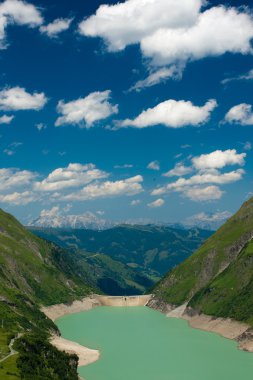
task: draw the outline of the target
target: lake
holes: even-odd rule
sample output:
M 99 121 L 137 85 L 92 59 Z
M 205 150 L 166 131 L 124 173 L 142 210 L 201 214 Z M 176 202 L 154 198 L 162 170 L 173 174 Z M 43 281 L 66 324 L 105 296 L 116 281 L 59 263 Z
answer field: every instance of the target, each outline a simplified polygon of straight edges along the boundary
M 93 349 L 99 349 L 101 357 L 97 362 L 84 367 L 79 367 L 79 373 L 87 380 L 243 380 L 252 379 L 253 373 L 253 354 L 240 351 L 236 348 L 236 342 L 221 337 L 213 333 L 206 332 L 189 327 L 186 321 L 178 319 L 169 318 L 162 314 L 146 307 L 98 307 L 89 311 L 65 316 L 57 320 L 56 323 L 64 338 L 74 341 Z

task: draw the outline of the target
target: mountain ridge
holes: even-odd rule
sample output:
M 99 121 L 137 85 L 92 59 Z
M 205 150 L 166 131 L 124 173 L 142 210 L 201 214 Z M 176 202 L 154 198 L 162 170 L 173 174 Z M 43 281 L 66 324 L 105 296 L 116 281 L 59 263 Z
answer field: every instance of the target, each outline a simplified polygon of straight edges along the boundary
M 189 258 L 166 275 L 154 289 L 155 294 L 157 298 L 166 303 L 178 306 L 187 303 L 189 307 L 197 312 L 224 318 L 233 318 L 239 321 L 247 323 L 253 327 L 253 245 L 252 241 L 253 235 L 253 197 L 243 204 L 236 214 L 235 214 Z

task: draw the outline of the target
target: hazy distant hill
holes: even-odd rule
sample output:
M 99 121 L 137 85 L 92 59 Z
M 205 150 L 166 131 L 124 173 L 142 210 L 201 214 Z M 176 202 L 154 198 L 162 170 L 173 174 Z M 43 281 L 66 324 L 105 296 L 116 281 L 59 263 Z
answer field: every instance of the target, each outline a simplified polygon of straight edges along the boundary
M 173 270 L 169 272 L 154 290 L 158 298 L 168 303 L 179 305 L 189 301 L 189 305 L 199 311 L 211 315 L 223 317 L 229 317 L 248 322 L 253 326 L 253 212 L 253 198 L 244 203 L 238 212 L 232 217 L 189 258 Z
M 179 229 L 166 226 L 146 225 L 123 225 L 109 229 L 100 231 L 96 230 L 76 229 L 50 229 L 32 228 L 33 232 L 64 247 L 74 247 L 78 249 L 83 249 L 87 251 L 107 254 L 112 258 L 140 271 L 148 274 L 152 276 L 155 274 L 160 276 L 181 262 L 188 257 L 210 236 L 212 232 L 199 229 Z

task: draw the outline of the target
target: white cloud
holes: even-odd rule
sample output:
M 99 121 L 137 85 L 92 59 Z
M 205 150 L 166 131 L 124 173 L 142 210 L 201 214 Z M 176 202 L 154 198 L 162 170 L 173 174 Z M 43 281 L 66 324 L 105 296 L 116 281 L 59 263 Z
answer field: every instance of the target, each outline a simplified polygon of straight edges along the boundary
M 168 177 L 179 176 L 183 176 L 192 172 L 193 169 L 191 167 L 187 167 L 185 166 L 181 163 L 177 163 L 174 168 L 167 172 L 163 174 L 163 176 Z
M 251 70 L 245 74 L 240 75 L 224 79 L 221 83 L 224 84 L 226 84 L 233 81 L 246 80 L 252 80 L 253 78 L 253 69 Z
M 24 1 L 18 0 L 4 0 L 0 5 L 0 48 L 6 48 L 6 29 L 9 24 L 26 25 L 30 27 L 35 27 L 40 25 L 43 23 L 43 19 L 39 10 L 35 6 Z
M 121 165 L 115 165 L 114 168 L 117 169 L 126 169 L 133 168 L 133 165 L 131 164 L 125 164 Z
M 4 115 L 0 117 L 0 124 L 10 124 L 11 122 L 14 118 L 14 117 L 13 115 L 9 116 L 8 115 Z
M 198 19 L 194 25 L 187 28 L 182 28 L 172 29 L 167 27 L 159 29 L 153 34 L 142 39 L 141 44 L 141 48 L 144 55 L 151 58 L 156 65 L 162 65 L 197 60 L 209 56 L 217 56 L 228 53 L 252 54 L 251 40 L 253 37 L 253 22 L 249 13 L 245 12 L 241 12 L 235 8 L 226 8 L 223 6 L 218 6 L 207 10 L 199 15 Z
M 56 19 L 52 22 L 46 25 L 42 25 L 40 28 L 40 32 L 48 35 L 48 37 L 54 38 L 64 31 L 68 30 L 73 20 L 74 19 L 61 18 L 57 18 L 59 19 Z
M 90 128 L 97 121 L 105 119 L 113 114 L 116 114 L 118 111 L 118 105 L 113 105 L 109 102 L 110 98 L 111 91 L 108 90 L 103 92 L 94 92 L 83 98 L 65 103 L 62 99 L 58 104 L 57 109 L 58 113 L 63 114 L 56 121 L 55 125 L 59 126 L 67 124 L 80 125 L 81 127 L 81 123 L 85 123 L 85 127 Z
M 47 127 L 44 123 L 40 123 L 36 125 L 36 127 L 38 130 L 39 131 L 40 131 L 47 128 Z
M 151 162 L 147 165 L 148 170 L 149 169 L 159 171 L 160 169 L 160 162 L 156 160 Z
M 153 190 L 151 194 L 157 196 L 165 193 L 169 191 L 177 191 L 181 192 L 190 187 L 195 185 L 214 184 L 219 184 L 219 185 L 232 183 L 241 180 L 245 172 L 241 169 L 225 173 L 221 173 L 217 170 L 213 170 L 207 171 L 202 174 L 201 172 L 187 179 L 181 177 L 176 181 L 168 184 L 162 187 Z
M 209 56 L 219 56 L 226 53 L 252 54 L 251 40 L 253 36 L 253 22 L 250 12 L 242 8 L 226 7 L 222 5 L 210 8 L 201 12 L 201 6 L 207 3 L 199 0 L 128 0 L 114 5 L 101 5 L 95 14 L 82 22 L 79 26 L 80 34 L 91 37 L 101 37 L 106 43 L 109 51 L 118 51 L 124 49 L 127 45 L 139 43 L 144 56 L 150 58 L 153 65 L 163 66 L 172 65 L 180 65 Z
M 116 182 L 109 181 L 92 184 L 85 187 L 77 192 L 67 195 L 61 198 L 63 200 L 74 201 L 91 200 L 99 198 L 105 198 L 119 196 L 130 196 L 135 195 L 143 191 L 142 183 L 143 181 L 143 177 L 139 175 L 127 179 L 115 181 Z
M 181 79 L 182 75 L 183 67 L 172 65 L 171 67 L 167 67 L 161 68 L 155 71 L 150 73 L 146 79 L 137 81 L 137 83 L 130 88 L 129 91 L 140 91 L 145 88 L 151 87 L 160 83 L 164 83 L 165 82 L 169 79 Z
M 231 212 L 227 211 L 221 211 L 223 212 L 218 211 L 218 212 L 209 214 L 211 213 L 201 212 L 199 213 L 187 218 L 185 222 L 187 222 L 185 224 L 193 225 L 197 225 L 201 223 L 219 224 L 223 222 L 229 218 L 232 215 Z
M 216 101 L 212 99 L 208 101 L 205 105 L 201 107 L 193 105 L 192 102 L 182 100 L 178 101 L 170 99 L 159 104 L 153 108 L 150 108 L 144 111 L 138 116 L 134 120 L 127 119 L 123 121 L 118 123 L 118 127 L 127 127 L 129 126 L 139 128 L 144 128 L 161 124 L 167 127 L 172 128 L 179 128 L 191 125 L 194 126 L 198 126 L 208 121 L 211 113 L 217 105 Z
M 71 163 L 65 168 L 60 168 L 56 169 L 49 174 L 47 178 L 46 178 L 40 182 L 35 182 L 34 189 L 38 191 L 45 191 L 49 192 L 53 191 L 57 191 L 69 188 L 82 186 L 96 180 L 108 177 L 109 174 L 96 168 L 94 164 L 90 164 L 82 165 L 78 163 Z
M 131 201 L 130 205 L 132 206 L 136 206 L 140 204 L 142 202 L 138 199 L 136 200 Z
M 153 208 L 158 208 L 164 205 L 165 201 L 162 199 L 160 198 L 148 204 L 148 207 Z
M 193 165 L 197 169 L 220 169 L 228 165 L 238 165 L 242 166 L 246 163 L 245 162 L 246 153 L 244 153 L 238 154 L 236 150 L 234 149 L 230 149 L 225 151 L 217 150 L 209 154 L 203 154 L 198 157 L 194 157 L 192 160 Z
M 202 201 L 217 200 L 221 198 L 224 192 L 219 189 L 219 187 L 215 186 L 208 186 L 206 187 L 193 187 L 188 189 L 183 192 L 185 196 L 193 201 L 198 201 L 196 202 Z
M 225 121 L 229 123 L 235 123 L 240 124 L 245 126 L 249 125 L 253 125 L 253 113 L 252 106 L 249 104 L 243 103 L 233 107 L 229 110 L 225 116 Z
M 18 87 L 14 87 L 12 88 L 6 88 L 0 91 L 0 110 L 10 111 L 27 110 L 38 110 L 42 109 L 47 102 L 47 99 L 44 93 L 38 93 L 36 92 L 32 94 L 28 93 L 24 88 Z
M 27 204 L 35 201 L 38 200 L 38 196 L 36 196 L 33 192 L 27 191 L 23 192 L 16 192 L 9 194 L 0 194 L 0 202 L 4 203 L 8 203 L 12 205 L 25 205 Z
M 218 150 L 209 154 L 204 154 L 200 156 L 191 158 L 193 166 L 187 167 L 180 163 L 176 164 L 176 167 L 163 175 L 168 177 L 179 176 L 180 178 L 163 186 L 155 188 L 150 194 L 154 196 L 159 196 L 171 192 L 178 192 L 190 199 L 195 201 L 199 201 L 219 199 L 224 192 L 216 185 L 229 185 L 242 179 L 245 172 L 242 168 L 228 172 L 222 172 L 216 169 L 221 169 L 228 165 L 244 165 L 245 161 L 246 153 L 238 154 L 234 148 L 230 150 L 222 151 Z M 194 170 L 195 174 L 187 178 L 183 177 Z M 217 190 L 217 194 L 215 196 L 215 190 Z
M 1 169 L 0 170 L 0 191 L 13 188 L 25 186 L 31 184 L 32 181 L 36 178 L 37 174 L 33 172 L 26 170 L 22 170 L 14 168 L 3 168 Z
M 202 3 L 201 0 L 129 0 L 113 5 L 101 5 L 97 10 L 96 14 L 81 22 L 79 26 L 79 31 L 82 35 L 92 37 L 102 37 L 106 42 L 109 50 L 114 51 L 121 50 L 130 44 L 139 43 L 144 37 L 154 33 L 157 29 L 168 27 L 172 28 L 187 27 L 191 25 L 195 22 Z

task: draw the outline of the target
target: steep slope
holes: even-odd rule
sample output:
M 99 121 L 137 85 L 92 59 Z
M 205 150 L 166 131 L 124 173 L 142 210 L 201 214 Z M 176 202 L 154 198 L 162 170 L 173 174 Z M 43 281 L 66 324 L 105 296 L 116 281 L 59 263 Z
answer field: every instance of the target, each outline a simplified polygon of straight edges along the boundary
M 73 247 L 92 252 L 96 252 L 106 254 L 115 260 L 120 261 L 150 276 L 162 276 L 170 269 L 177 265 L 192 254 L 211 234 L 211 232 L 198 229 L 185 230 L 173 228 L 166 226 L 144 225 L 146 226 L 132 225 L 123 225 L 106 230 L 99 231 L 80 229 L 48 229 L 32 228 L 33 232 L 64 247 Z
M 0 210 L 0 326 L 0 335 L 4 337 L 0 344 L 0 360 L 5 357 L 8 350 L 7 344 L 14 335 L 18 333 L 26 334 L 28 331 L 36 336 L 31 341 L 36 342 L 42 342 L 47 345 L 46 340 L 47 334 L 51 331 L 57 332 L 57 328 L 40 310 L 40 306 L 64 302 L 69 302 L 92 292 L 92 287 L 87 282 L 71 257 L 62 249 L 35 236 L 24 228 L 14 217 Z M 62 361 L 65 361 L 68 368 L 73 366 L 69 373 L 76 373 L 77 358 L 68 358 L 59 354 Z M 0 366 L 5 366 L 11 361 L 12 368 L 14 366 L 13 359 L 4 361 Z M 4 369 L 0 368 L 0 377 L 4 379 Z M 58 355 L 50 344 L 52 355 Z M 54 369 L 49 366 L 48 371 L 53 373 Z M 44 360 L 37 352 L 39 361 Z M 57 374 L 51 379 L 58 379 Z M 76 378 L 71 375 L 68 379 Z M 22 363 L 22 357 L 20 353 L 20 360 Z
M 86 275 L 86 277 L 93 286 L 102 290 L 105 294 L 112 295 L 132 295 L 143 294 L 148 289 L 154 285 L 155 279 L 133 269 L 125 264 L 113 259 L 107 255 L 96 253 L 88 253 L 82 250 L 77 250 L 72 252 L 72 254 L 75 258 L 75 262 Z
M 166 275 L 164 279 L 156 286 L 154 290 L 156 297 L 170 304 L 178 305 L 188 302 L 188 305 L 200 312 L 211 315 L 225 317 L 229 317 L 252 324 L 253 325 L 253 246 L 252 238 L 253 236 L 253 198 L 244 203 L 238 212 L 231 218 L 211 237 L 203 244 L 203 246 L 184 262 Z

